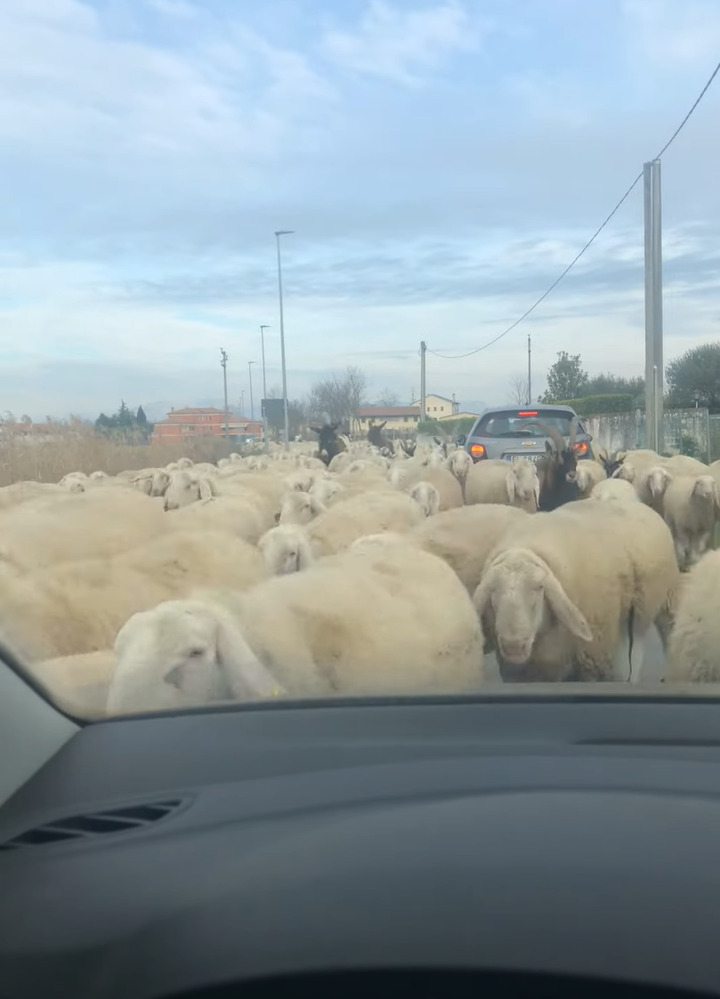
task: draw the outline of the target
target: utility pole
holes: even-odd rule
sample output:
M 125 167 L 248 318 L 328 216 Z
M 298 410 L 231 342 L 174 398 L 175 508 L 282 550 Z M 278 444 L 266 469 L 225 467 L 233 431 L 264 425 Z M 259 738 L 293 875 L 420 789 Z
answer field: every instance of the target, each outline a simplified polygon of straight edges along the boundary
M 663 316 L 662 261 L 661 180 L 661 168 L 660 159 L 644 163 L 644 237 L 645 283 L 645 358 L 646 448 L 662 453 L 664 449 L 663 414 Z
M 225 433 L 226 439 L 229 435 L 228 395 L 227 388 L 227 364 L 228 356 L 225 350 L 221 347 L 221 365 L 223 369 L 224 402 L 225 422 Z
M 249 380 L 250 402 L 251 416 L 251 420 L 254 421 L 254 404 L 253 395 L 252 372 L 252 365 L 256 362 L 252 361 L 248 361 Z
M 426 414 L 426 342 L 422 340 L 420 346 L 421 365 L 420 372 L 420 421 L 424 421 Z
M 531 353 L 531 337 L 528 333 L 528 364 L 527 387 L 527 398 L 526 403 L 529 407 L 532 402 L 532 376 Z
M 266 324 L 260 324 L 261 339 L 262 369 L 263 401 L 267 399 L 266 372 L 264 338 L 264 330 L 270 327 Z M 267 417 L 261 402 L 261 413 L 263 425 L 263 439 L 265 447 L 267 453 L 268 442 L 267 435 Z
M 284 411 L 284 446 L 286 453 L 289 449 L 289 424 L 286 369 L 284 332 L 283 299 L 280 236 L 294 233 L 288 230 L 275 231 L 277 250 L 277 260 L 278 282 L 280 329 L 282 380 Z

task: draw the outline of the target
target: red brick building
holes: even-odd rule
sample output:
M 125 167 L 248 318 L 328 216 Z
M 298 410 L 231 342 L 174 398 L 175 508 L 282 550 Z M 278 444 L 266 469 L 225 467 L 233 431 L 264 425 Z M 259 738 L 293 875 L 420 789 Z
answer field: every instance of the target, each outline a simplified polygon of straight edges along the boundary
M 155 423 L 151 439 L 154 442 L 176 442 L 184 439 L 205 436 L 226 436 L 226 414 L 221 410 L 214 408 L 188 408 L 172 409 L 165 419 Z M 245 417 L 227 414 L 227 433 L 229 437 L 261 436 L 262 425 L 260 421 L 252 421 Z

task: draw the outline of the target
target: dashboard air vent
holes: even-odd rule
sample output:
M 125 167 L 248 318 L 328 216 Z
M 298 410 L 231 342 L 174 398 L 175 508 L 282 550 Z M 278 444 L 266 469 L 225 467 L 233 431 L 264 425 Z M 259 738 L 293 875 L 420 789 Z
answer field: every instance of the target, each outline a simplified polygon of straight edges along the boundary
M 143 803 L 94 812 L 89 812 L 57 820 L 28 830 L 0 845 L 0 851 L 15 850 L 72 840 L 87 839 L 103 834 L 127 832 L 145 827 L 166 817 L 177 809 L 182 803 L 182 799 L 171 799 L 160 801 Z

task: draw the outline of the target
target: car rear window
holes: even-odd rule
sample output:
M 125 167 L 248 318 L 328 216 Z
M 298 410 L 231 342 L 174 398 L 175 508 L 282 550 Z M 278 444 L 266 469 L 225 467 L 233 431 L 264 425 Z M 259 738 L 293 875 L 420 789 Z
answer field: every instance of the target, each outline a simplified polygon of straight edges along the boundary
M 552 410 L 547 411 L 540 408 L 531 410 L 513 409 L 493 411 L 482 417 L 474 431 L 473 436 L 496 438 L 524 438 L 531 437 L 546 438 L 546 433 L 537 423 L 537 420 L 556 430 L 564 436 L 569 436 L 572 423 L 576 418 L 572 412 L 565 413 Z M 578 432 L 583 429 L 578 425 Z

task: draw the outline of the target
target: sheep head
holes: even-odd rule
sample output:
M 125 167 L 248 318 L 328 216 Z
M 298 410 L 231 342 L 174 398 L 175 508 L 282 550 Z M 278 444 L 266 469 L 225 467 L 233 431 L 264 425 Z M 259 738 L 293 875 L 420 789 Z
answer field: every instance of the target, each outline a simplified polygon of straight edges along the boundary
M 648 491 L 654 503 L 660 502 L 663 498 L 669 484 L 672 480 L 672 475 L 662 466 L 655 466 L 649 472 L 647 478 L 647 485 Z
M 506 475 L 506 481 L 508 497 L 510 504 L 530 510 L 537 510 L 540 499 L 540 482 L 535 465 L 528 461 L 513 462 Z
M 280 524 L 303 524 L 307 523 L 324 510 L 324 506 L 317 497 L 313 496 L 308 493 L 291 491 L 283 499 L 280 511 L 276 515 L 276 522 Z
M 283 575 L 301 571 L 309 567 L 313 561 L 313 556 L 309 540 L 302 526 L 295 524 L 283 524 L 269 530 L 258 540 L 258 548 L 263 556 L 268 571 L 274 575 Z
M 585 617 L 565 592 L 560 582 L 545 561 L 529 549 L 516 548 L 506 550 L 493 559 L 486 568 L 473 599 L 479 616 L 491 622 L 500 656 L 509 666 L 514 678 L 524 678 L 513 667 L 526 666 L 529 662 L 537 637 L 555 620 L 574 637 L 587 642 L 592 641 L 592 633 Z
M 419 481 L 407 491 L 411 498 L 416 501 L 423 511 L 426 517 L 431 516 L 439 512 L 440 504 L 440 498 L 437 488 L 427 481 Z
M 229 613 L 224 609 L 196 600 L 168 601 L 150 610 L 134 614 L 118 633 L 115 645 L 117 664 L 108 694 L 107 708 L 109 712 L 153 710 L 204 704 L 214 701 L 275 696 L 283 691 L 275 679 L 256 657 Z

